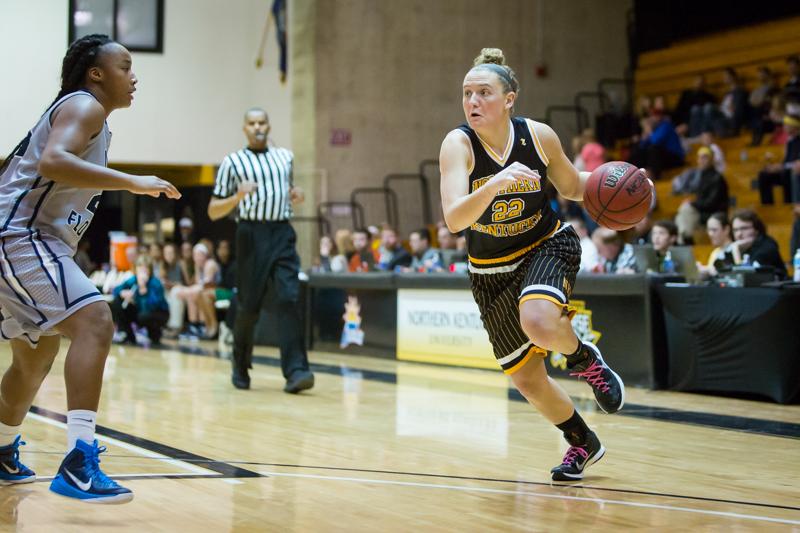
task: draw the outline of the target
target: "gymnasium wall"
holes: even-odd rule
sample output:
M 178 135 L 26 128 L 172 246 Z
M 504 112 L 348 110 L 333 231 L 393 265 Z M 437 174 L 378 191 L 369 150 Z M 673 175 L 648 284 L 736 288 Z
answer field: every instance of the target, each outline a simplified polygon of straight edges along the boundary
M 291 85 L 279 82 L 274 24 L 270 30 L 264 68 L 255 69 L 255 59 L 262 29 L 272 2 L 265 0 L 166 0 L 165 5 L 164 54 L 134 53 L 134 70 L 140 79 L 133 108 L 115 112 L 109 120 L 114 136 L 110 159 L 116 162 L 215 164 L 227 153 L 242 146 L 245 141 L 241 128 L 243 111 L 253 105 L 261 105 L 270 112 L 275 143 L 291 146 Z M 3 88 L 0 109 L 3 126 L 0 130 L 0 158 L 4 157 L 34 123 L 58 91 L 61 60 L 67 48 L 68 0 L 1 0 L 0 9 L 0 84 Z
M 631 0 L 592 1 L 518 0 L 401 0 L 385 1 L 363 0 L 295 0 L 316 6 L 316 117 L 305 124 L 315 127 L 314 165 L 328 170 L 329 181 L 319 195 L 326 200 L 346 200 L 354 186 L 378 186 L 386 173 L 415 171 L 421 159 L 437 158 L 442 139 L 448 131 L 463 121 L 460 90 L 464 75 L 482 46 L 502 47 L 523 88 L 516 109 L 517 114 L 542 118 L 548 104 L 571 104 L 575 91 L 594 90 L 598 78 L 622 76 L 628 59 L 625 29 L 626 12 L 631 6 Z M 419 224 L 416 196 L 401 203 L 410 222 L 401 229 L 404 233 Z M 331 146 L 331 134 L 334 127 L 351 131 L 351 146 Z M 434 219 L 440 218 L 438 172 L 433 172 Z M 380 223 L 380 202 L 375 202 L 367 208 L 369 222 Z M 547 64 L 547 77 L 537 78 L 534 70 L 538 63 Z M 561 132 L 568 145 L 568 132 Z

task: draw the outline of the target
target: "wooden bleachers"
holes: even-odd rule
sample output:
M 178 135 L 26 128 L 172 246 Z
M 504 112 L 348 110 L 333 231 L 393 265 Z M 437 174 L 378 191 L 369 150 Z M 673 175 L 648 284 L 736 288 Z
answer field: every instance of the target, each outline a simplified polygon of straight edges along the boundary
M 762 65 L 767 65 L 778 74 L 779 83 L 784 83 L 786 68 L 785 61 L 788 56 L 800 54 L 800 17 L 796 17 L 720 33 L 697 39 L 681 42 L 665 49 L 648 52 L 640 55 L 635 77 L 635 95 L 664 95 L 669 106 L 674 106 L 682 90 L 692 86 L 694 78 L 699 74 L 705 74 L 710 92 L 724 92 L 722 81 L 723 71 L 728 66 L 735 68 L 747 86 L 751 86 L 756 78 L 757 68 Z
M 670 108 L 674 107 L 681 91 L 692 86 L 694 78 L 699 74 L 705 74 L 709 91 L 721 98 L 727 89 L 722 82 L 723 69 L 730 66 L 739 72 L 748 91 L 754 87 L 758 66 L 767 65 L 776 73 L 781 84 L 786 80 L 786 57 L 800 54 L 800 16 L 717 34 L 676 44 L 668 48 L 641 54 L 635 77 L 635 96 L 664 96 Z M 791 206 L 779 203 L 774 206 L 761 206 L 757 190 L 752 190 L 752 183 L 766 163 L 766 156 L 769 151 L 778 162 L 784 157 L 784 146 L 770 144 L 770 135 L 766 136 L 761 147 L 749 147 L 750 136 L 748 131 L 735 138 L 716 140 L 726 155 L 727 167 L 725 174 L 731 196 L 735 198 L 735 208 L 749 207 L 755 209 L 767 224 L 769 234 L 778 242 L 784 261 L 790 261 L 789 246 L 793 216 Z M 671 179 L 687 167 L 664 173 L 662 180 L 656 184 L 659 204 L 653 215 L 654 219 L 673 218 L 684 197 L 671 195 Z M 697 259 L 705 260 L 711 248 L 705 235 L 698 232 Z M 697 162 L 693 151 L 687 154 L 687 164 L 691 166 Z M 775 190 L 776 202 L 782 202 L 782 191 Z

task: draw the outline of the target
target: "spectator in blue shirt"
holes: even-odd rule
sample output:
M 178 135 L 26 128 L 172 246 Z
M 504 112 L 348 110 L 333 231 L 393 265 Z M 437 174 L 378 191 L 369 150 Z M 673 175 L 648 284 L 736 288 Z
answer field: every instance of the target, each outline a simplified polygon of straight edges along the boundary
M 678 135 L 672 123 L 661 113 L 653 112 L 650 116 L 644 119 L 642 124 L 643 132 L 642 138 L 631 154 L 631 162 L 640 167 L 645 167 L 654 179 L 658 179 L 663 170 L 682 166 L 684 162 L 685 153 Z
M 437 249 L 430 247 L 431 236 L 427 227 L 413 232 L 409 235 L 409 242 L 412 252 L 412 261 L 409 270 L 416 272 L 428 272 L 443 271 L 443 266 L 442 259 L 440 253 Z
M 166 324 L 169 317 L 168 305 L 165 298 L 163 286 L 157 277 L 153 276 L 152 262 L 146 257 L 141 257 L 136 262 L 135 273 L 114 289 L 113 294 L 114 298 L 111 305 L 113 317 L 118 331 L 126 334 L 125 342 L 135 344 L 136 340 L 133 324 L 146 328 L 150 340 L 153 345 L 160 344 L 162 329 Z

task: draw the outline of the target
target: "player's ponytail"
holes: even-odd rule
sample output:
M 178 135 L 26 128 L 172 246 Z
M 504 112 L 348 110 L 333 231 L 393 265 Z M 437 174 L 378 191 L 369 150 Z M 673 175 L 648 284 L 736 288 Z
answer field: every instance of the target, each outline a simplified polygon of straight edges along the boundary
M 501 81 L 504 93 L 512 92 L 519 93 L 519 82 L 513 70 L 507 65 L 503 51 L 497 48 L 483 48 L 480 53 L 474 60 L 473 65 L 473 69 L 482 69 L 489 70 L 495 73 Z

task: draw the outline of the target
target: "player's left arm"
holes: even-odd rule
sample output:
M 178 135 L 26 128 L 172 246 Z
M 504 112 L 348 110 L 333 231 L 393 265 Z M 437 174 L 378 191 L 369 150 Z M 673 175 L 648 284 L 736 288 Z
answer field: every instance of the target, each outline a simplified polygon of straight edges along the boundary
M 548 160 L 547 175 L 561 196 L 574 201 L 583 201 L 585 185 L 590 173 L 578 171 L 566 156 L 558 137 L 551 127 L 539 122 L 535 122 L 535 128 L 543 149 Z

